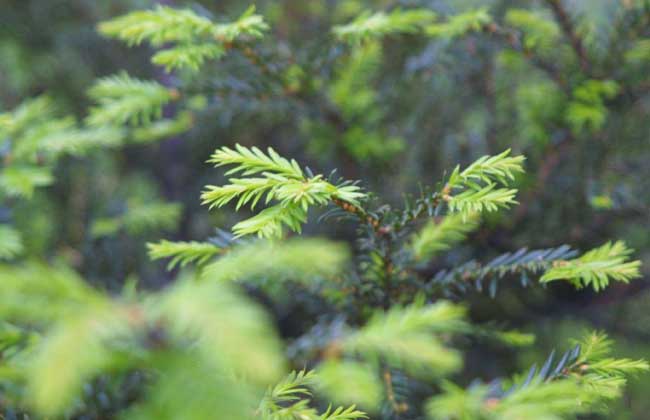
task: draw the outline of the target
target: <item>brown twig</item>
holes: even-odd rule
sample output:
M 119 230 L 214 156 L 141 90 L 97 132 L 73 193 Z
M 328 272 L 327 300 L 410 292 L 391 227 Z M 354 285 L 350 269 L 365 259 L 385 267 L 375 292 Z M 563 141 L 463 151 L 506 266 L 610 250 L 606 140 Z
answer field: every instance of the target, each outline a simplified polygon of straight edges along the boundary
M 495 23 L 490 23 L 483 28 L 485 32 L 494 36 L 503 41 L 511 49 L 522 54 L 531 64 L 546 74 L 552 80 L 565 92 L 570 92 L 568 83 L 563 77 L 559 70 L 551 63 L 547 62 L 537 55 L 530 49 L 526 47 L 521 38 L 521 34 L 514 29 L 502 26 Z
M 552 10 L 561 28 L 565 35 L 569 40 L 574 51 L 578 59 L 581 70 L 587 75 L 592 74 L 592 67 L 581 37 L 577 33 L 571 18 L 561 2 L 561 0 L 546 0 L 546 2 Z

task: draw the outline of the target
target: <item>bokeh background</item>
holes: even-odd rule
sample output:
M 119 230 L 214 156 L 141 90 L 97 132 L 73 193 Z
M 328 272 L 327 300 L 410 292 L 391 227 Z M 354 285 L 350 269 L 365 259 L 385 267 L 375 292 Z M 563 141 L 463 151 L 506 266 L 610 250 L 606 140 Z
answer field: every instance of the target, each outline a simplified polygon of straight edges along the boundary
M 236 143 L 271 147 L 326 174 L 336 168 L 344 178 L 358 179 L 385 202 L 399 205 L 404 195 L 436 182 L 455 165 L 510 148 L 527 156 L 527 175 L 520 177 L 520 206 L 489 219 L 467 244 L 435 263 L 442 268 L 474 258 L 484 259 L 523 247 L 542 248 L 567 244 L 584 251 L 612 239 L 623 239 L 645 263 L 644 278 L 630 285 L 615 285 L 604 292 L 574 291 L 570 287 L 526 288 L 504 283 L 496 300 L 478 292 L 469 296 L 476 321 L 491 320 L 538 335 L 538 343 L 522 352 L 486 353 L 481 349 L 470 355 L 467 367 L 487 379 L 527 367 L 587 328 L 605 330 L 614 338 L 621 356 L 650 358 L 650 291 L 647 277 L 650 272 L 650 190 L 650 3 L 632 0 L 563 0 L 566 21 L 545 1 L 509 0 L 405 0 L 401 1 L 305 0 L 257 1 L 258 11 L 271 22 L 271 33 L 254 48 L 261 61 L 255 64 L 236 50 L 224 60 L 207 63 L 191 81 L 152 66 L 146 47 L 131 48 L 99 36 L 94 27 L 102 20 L 157 3 L 189 7 L 216 20 L 237 17 L 249 4 L 241 1 L 59 0 L 3 0 L 0 4 L 0 110 L 10 110 L 26 98 L 48 92 L 62 112 L 84 117 L 90 104 L 85 92 L 96 78 L 126 70 L 129 74 L 195 92 L 196 107 L 188 133 L 158 142 L 96 152 L 84 158 L 66 158 L 57 165 L 55 185 L 37 191 L 32 199 L 0 210 L 0 216 L 18 226 L 25 238 L 28 257 L 66 260 L 98 286 L 113 292 L 135 277 L 143 288 L 159 288 L 173 279 L 162 264 L 148 260 L 145 242 L 162 239 L 206 239 L 242 218 L 226 210 L 211 213 L 199 203 L 202 186 L 220 181 L 223 174 L 204 163 L 215 148 Z M 444 16 L 484 6 L 498 22 L 534 26 L 536 36 L 514 41 L 506 35 L 482 31 L 451 40 L 402 35 L 370 43 L 352 54 L 331 36 L 331 27 L 348 21 L 363 10 L 398 7 L 427 7 Z M 633 380 L 626 397 L 613 408 L 611 419 L 644 419 L 650 411 L 650 376 Z M 352 242 L 354 224 L 318 223 L 315 215 L 305 232 Z M 118 226 L 114 222 L 123 213 L 158 202 L 157 211 Z M 292 307 L 275 308 L 280 330 L 289 335 L 291 328 L 282 317 Z M 531 11 L 549 24 L 527 22 L 512 9 Z

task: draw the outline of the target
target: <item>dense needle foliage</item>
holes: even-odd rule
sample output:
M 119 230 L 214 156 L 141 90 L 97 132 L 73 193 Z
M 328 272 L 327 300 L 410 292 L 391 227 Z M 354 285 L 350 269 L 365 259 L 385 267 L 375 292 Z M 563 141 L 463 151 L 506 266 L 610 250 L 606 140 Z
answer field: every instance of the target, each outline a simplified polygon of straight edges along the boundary
M 650 3 L 644 0 L 578 2 L 567 0 L 262 2 L 258 4 L 124 0 L 114 2 L 11 0 L 0 7 L 0 72 L 0 157 L 0 414 L 1 418 L 132 419 L 323 419 L 538 420 L 590 418 L 642 418 L 649 408 L 642 396 L 649 369 L 643 308 L 647 296 L 642 261 L 650 249 L 647 232 L 648 196 L 643 183 L 649 154 L 647 116 L 650 55 Z

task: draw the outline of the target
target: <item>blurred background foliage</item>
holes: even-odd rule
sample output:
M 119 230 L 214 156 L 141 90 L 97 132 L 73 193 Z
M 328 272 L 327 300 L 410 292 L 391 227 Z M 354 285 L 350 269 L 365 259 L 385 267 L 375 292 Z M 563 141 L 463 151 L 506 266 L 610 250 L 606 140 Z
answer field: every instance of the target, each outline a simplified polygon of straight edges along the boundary
M 226 228 L 240 219 L 233 211 L 208 212 L 197 200 L 204 185 L 223 181 L 204 161 L 218 147 L 236 143 L 273 148 L 326 174 L 335 168 L 347 179 L 360 179 L 367 188 L 393 204 L 439 179 L 446 169 L 509 148 L 527 156 L 526 175 L 520 177 L 520 206 L 490 217 L 465 245 L 436 260 L 435 268 L 446 268 L 474 258 L 486 259 L 522 247 L 547 248 L 565 243 L 585 251 L 613 238 L 625 240 L 647 267 L 650 259 L 650 195 L 644 186 L 650 175 L 650 124 L 650 4 L 641 0 L 549 0 L 257 1 L 257 12 L 266 17 L 273 33 L 246 49 L 235 50 L 217 61 L 206 61 L 199 73 L 169 72 L 150 63 L 151 48 L 143 44 L 135 49 L 102 37 L 95 29 L 100 21 L 155 4 L 190 7 L 198 13 L 221 21 L 235 18 L 249 6 L 238 1 L 62 0 L 3 0 L 0 9 L 0 111 L 11 111 L 25 99 L 47 93 L 57 114 L 83 120 L 92 101 L 86 93 L 96 79 L 126 70 L 130 75 L 182 91 L 183 109 L 173 100 L 163 108 L 163 115 L 175 120 L 177 130 L 161 131 L 161 135 L 133 131 L 125 146 L 60 157 L 53 168 L 54 181 L 29 193 L 30 199 L 8 195 L 0 212 L 1 221 L 13 223 L 23 239 L 23 257 L 65 260 L 97 287 L 116 292 L 134 275 L 142 289 L 158 289 L 173 279 L 161 263 L 147 259 L 145 242 L 158 239 L 201 240 L 215 235 L 215 226 Z M 490 320 L 538 334 L 538 344 L 515 358 L 506 350 L 472 349 L 466 359 L 467 368 L 487 379 L 543 359 L 556 344 L 588 327 L 607 330 L 625 355 L 645 358 L 650 352 L 647 307 L 650 295 L 646 280 L 630 285 L 616 285 L 601 294 L 561 287 L 520 290 L 503 282 L 497 299 L 471 294 L 474 321 Z M 391 10 L 426 7 L 442 21 L 425 34 L 407 31 L 365 41 L 353 48 L 333 34 L 330 28 L 348 23 L 365 10 Z M 288 338 L 300 332 L 297 312 L 314 319 L 323 311 L 317 298 L 297 295 L 294 301 L 282 301 L 272 306 L 280 332 Z M 650 383 L 648 376 L 634 381 L 610 418 L 645 418 L 650 402 L 643 396 Z M 353 239 L 353 224 L 318 223 L 315 216 L 304 230 L 339 239 Z M 479 10 L 478 27 L 461 37 L 454 34 L 458 23 L 444 17 Z M 0 150 L 6 163 L 12 157 Z

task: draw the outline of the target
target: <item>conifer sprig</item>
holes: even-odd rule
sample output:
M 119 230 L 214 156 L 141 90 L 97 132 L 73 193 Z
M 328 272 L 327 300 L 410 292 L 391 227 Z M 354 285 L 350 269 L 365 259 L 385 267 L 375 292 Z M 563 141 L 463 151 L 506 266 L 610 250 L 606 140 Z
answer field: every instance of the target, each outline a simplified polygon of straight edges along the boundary
M 208 185 L 201 196 L 203 203 L 213 207 L 221 207 L 237 198 L 237 209 L 244 205 L 250 205 L 252 210 L 264 196 L 265 205 L 274 201 L 279 202 L 261 211 L 256 215 L 235 225 L 233 231 L 237 237 L 252 234 L 266 238 L 283 236 L 283 225 L 296 232 L 300 232 L 302 224 L 306 222 L 308 208 L 315 206 L 323 206 L 335 200 L 340 200 L 356 206 L 359 200 L 365 197 L 358 186 L 345 182 L 335 185 L 325 180 L 322 175 L 307 175 L 294 159 L 290 161 L 282 157 L 270 147 L 265 155 L 259 148 L 247 148 L 238 144 L 234 149 L 224 147 L 217 150 L 208 161 L 217 167 L 228 165 L 235 165 L 226 174 L 241 174 L 245 178 L 230 178 L 227 185 L 219 186 Z M 262 175 L 256 177 L 249 175 Z
M 508 149 L 498 155 L 491 156 L 486 155 L 478 159 L 460 172 L 460 165 L 454 169 L 448 181 L 448 185 L 452 188 L 459 185 L 470 185 L 474 182 L 481 181 L 485 183 L 492 183 L 496 182 L 505 185 L 514 180 L 516 173 L 524 173 L 523 164 L 525 156 L 510 156 L 511 149 Z
M 367 419 L 367 415 L 351 406 L 347 408 L 339 407 L 334 409 L 330 406 L 324 413 L 319 415 L 315 408 L 309 405 L 312 394 L 309 387 L 314 387 L 317 383 L 317 376 L 315 371 L 304 371 L 292 372 L 279 382 L 268 388 L 256 412 L 265 420 L 302 419 L 309 420 L 342 420 Z
M 146 124 L 162 116 L 162 107 L 177 97 L 175 92 L 153 81 L 145 81 L 134 78 L 124 73 L 107 77 L 99 80 L 88 91 L 89 96 L 96 101 L 98 105 L 91 108 L 86 121 L 90 126 L 101 126 L 122 125 L 128 123 L 133 125 Z
M 572 260 L 558 262 L 541 277 L 540 282 L 549 282 L 557 280 L 568 280 L 578 288 L 591 287 L 596 291 L 602 290 L 608 286 L 611 280 L 627 283 L 632 280 L 641 277 L 640 270 L 641 262 L 637 260 L 630 261 L 629 257 L 633 250 L 627 247 L 623 241 L 609 242 Z
M 439 23 L 434 23 L 426 27 L 426 34 L 433 37 L 453 38 L 461 36 L 473 31 L 479 31 L 492 21 L 492 19 L 486 8 L 480 8 L 472 10 L 449 17 L 447 21 Z
M 300 179 L 304 178 L 303 171 L 295 160 L 289 160 L 280 156 L 276 151 L 269 147 L 266 154 L 256 147 L 249 148 L 236 144 L 234 149 L 223 147 L 215 151 L 207 162 L 219 167 L 226 165 L 234 165 L 236 166 L 225 173 L 229 175 L 240 173 L 245 176 L 251 175 L 262 172 L 271 172 L 291 178 Z
M 194 263 L 200 266 L 208 262 L 209 260 L 223 251 L 222 249 L 210 243 L 193 241 L 187 242 L 175 242 L 164 240 L 157 243 L 148 243 L 147 245 L 149 256 L 152 260 L 171 258 L 166 268 L 170 270 L 178 266 L 182 268 L 191 263 Z
M 456 352 L 444 346 L 435 333 L 465 330 L 467 326 L 464 320 L 464 309 L 443 301 L 433 305 L 422 306 L 416 304 L 406 308 L 394 307 L 385 313 L 378 313 L 363 327 L 343 340 L 342 347 L 347 351 L 358 354 L 373 361 L 383 358 L 391 365 L 405 369 L 416 375 L 425 375 L 447 373 L 459 367 L 461 360 Z
M 472 213 L 479 213 L 484 211 L 491 212 L 517 204 L 515 198 L 517 190 L 508 187 L 514 179 L 516 174 L 524 172 L 523 165 L 525 156 L 510 156 L 510 148 L 500 154 L 493 156 L 483 156 L 461 171 L 460 166 L 456 166 L 450 176 L 444 189 L 443 199 L 448 203 L 449 211 L 461 213 L 465 218 Z
M 534 420 L 554 418 L 573 418 L 577 415 L 589 413 L 598 409 L 599 404 L 619 396 L 622 388 L 626 382 L 625 376 L 647 370 L 650 366 L 644 360 L 615 359 L 610 356 L 610 342 L 603 333 L 591 333 L 556 360 L 553 351 L 539 370 L 535 365 L 529 371 L 527 375 L 516 378 L 510 387 L 502 387 L 500 380 L 488 385 L 475 384 L 466 390 L 447 383 L 444 387 L 444 393 L 431 399 L 427 405 L 428 416 L 433 420 L 447 420 L 462 412 L 466 419 L 506 419 L 513 420 L 523 418 Z
M 405 10 L 399 9 L 395 9 L 389 12 L 375 12 L 377 13 L 364 12 L 348 24 L 333 27 L 333 32 L 338 38 L 352 43 L 356 43 L 373 38 L 379 38 L 388 35 L 403 33 L 415 33 L 420 31 L 427 25 L 432 23 L 436 19 L 436 14 L 432 11 L 428 9 L 411 9 Z
M 269 27 L 261 15 L 256 14 L 254 6 L 249 7 L 237 20 L 227 23 L 214 23 L 209 19 L 198 15 L 190 9 L 179 9 L 158 5 L 154 10 L 137 11 L 100 23 L 98 29 L 103 35 L 121 40 L 132 46 L 147 42 L 154 47 L 163 49 L 155 53 L 152 58 L 154 64 L 163 66 L 168 70 L 187 68 L 196 71 L 207 60 L 222 57 L 235 39 L 262 38 Z
M 450 214 L 437 223 L 435 219 L 430 220 L 411 240 L 411 246 L 414 256 L 417 260 L 425 260 L 432 257 L 439 252 L 450 249 L 453 245 L 464 240 L 469 233 L 477 228 L 480 222 L 480 218 L 476 215 L 467 217 L 463 217 L 462 215 Z
M 480 292 L 487 289 L 491 297 L 495 298 L 500 280 L 509 277 L 518 278 L 523 287 L 532 284 L 532 276 L 540 274 L 551 268 L 554 262 L 566 260 L 576 256 L 578 252 L 565 245 L 555 248 L 531 250 L 523 248 L 516 251 L 502 254 L 485 263 L 481 263 L 474 260 L 463 264 L 453 269 L 439 271 L 431 281 L 431 286 L 441 288 L 443 293 L 452 295 L 466 292 L 473 289 Z
M 20 232 L 8 225 L 0 225 L 0 259 L 10 259 L 18 255 L 23 252 L 24 246 Z

